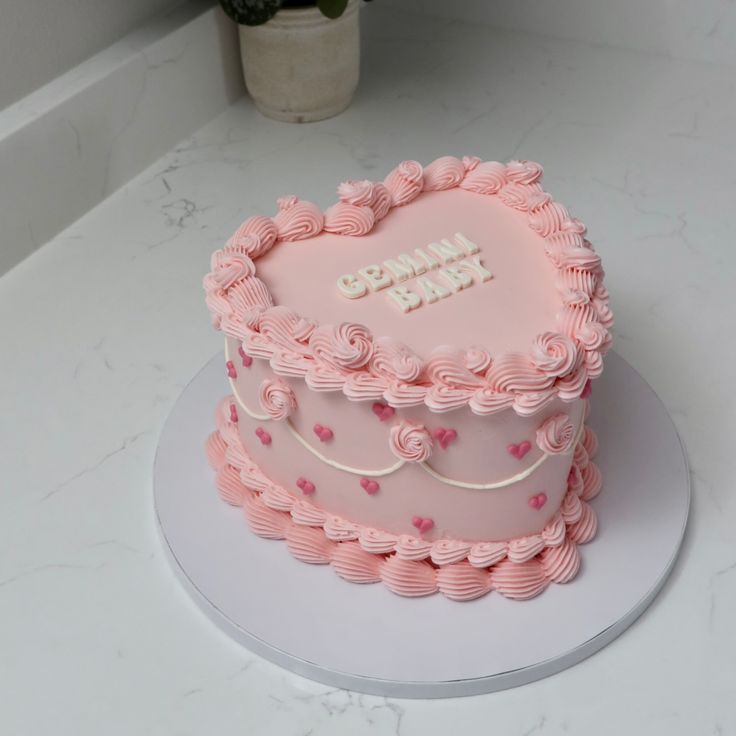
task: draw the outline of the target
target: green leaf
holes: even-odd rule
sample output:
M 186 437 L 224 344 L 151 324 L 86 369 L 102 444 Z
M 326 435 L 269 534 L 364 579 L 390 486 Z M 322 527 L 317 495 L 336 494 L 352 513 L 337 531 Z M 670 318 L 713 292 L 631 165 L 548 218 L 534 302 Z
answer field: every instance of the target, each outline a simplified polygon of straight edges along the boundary
M 238 24 L 253 26 L 263 24 L 269 20 L 274 16 L 281 6 L 281 0 L 220 0 L 220 3 L 225 13 Z
M 348 4 L 348 0 L 317 0 L 317 6 L 322 13 L 324 15 L 329 18 L 337 18 L 343 14 Z

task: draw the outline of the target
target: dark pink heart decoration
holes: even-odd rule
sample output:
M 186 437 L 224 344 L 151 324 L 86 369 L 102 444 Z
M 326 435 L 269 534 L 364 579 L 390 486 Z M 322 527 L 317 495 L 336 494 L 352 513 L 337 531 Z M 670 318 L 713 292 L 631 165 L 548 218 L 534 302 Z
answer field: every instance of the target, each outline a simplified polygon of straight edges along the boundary
M 257 427 L 255 431 L 256 436 L 257 436 L 263 445 L 270 445 L 272 441 L 272 438 L 269 432 L 268 432 L 261 427 Z
M 321 442 L 326 442 L 333 438 L 334 435 L 331 429 L 327 427 L 323 427 L 322 425 L 318 423 L 314 425 L 313 430 Z
M 422 534 L 427 532 L 434 527 L 434 522 L 431 518 L 416 516 L 412 516 L 412 525 Z
M 306 495 L 310 495 L 314 493 L 316 489 L 314 484 L 308 480 L 303 477 L 299 477 L 296 482 L 297 487 Z
M 360 480 L 360 484 L 363 489 L 370 495 L 377 493 L 380 489 L 380 485 L 374 480 L 365 477 Z
M 526 440 L 520 443 L 516 444 L 512 443 L 507 446 L 508 453 L 520 461 L 531 449 L 531 443 Z
M 243 367 L 249 368 L 252 364 L 253 358 L 245 353 L 242 346 L 238 348 L 238 352 L 242 360 Z
M 382 422 L 390 420 L 394 416 L 395 412 L 394 408 L 385 404 L 381 402 L 375 402 L 372 406 L 372 411 Z
M 236 405 L 231 403 L 229 406 L 230 417 L 230 421 L 233 423 L 237 423 L 238 421 L 238 415 Z
M 528 505 L 532 508 L 536 510 L 540 510 L 547 502 L 547 496 L 543 491 L 533 496 L 528 499 Z
M 433 433 L 434 438 L 438 441 L 442 449 L 446 450 L 448 447 L 458 436 L 456 430 L 439 427 L 440 428 L 435 429 Z
M 229 378 L 234 379 L 237 377 L 237 372 L 234 365 L 233 361 L 226 361 L 227 374 Z

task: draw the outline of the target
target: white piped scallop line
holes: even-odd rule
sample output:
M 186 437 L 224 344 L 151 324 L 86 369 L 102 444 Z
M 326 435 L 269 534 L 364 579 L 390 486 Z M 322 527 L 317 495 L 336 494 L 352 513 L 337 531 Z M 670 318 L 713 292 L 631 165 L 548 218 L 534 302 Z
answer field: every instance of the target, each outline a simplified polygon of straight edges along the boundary
M 488 490 L 501 488 L 521 481 L 528 477 L 548 459 L 551 455 L 545 453 L 534 463 L 518 474 L 510 478 L 503 481 L 488 483 L 476 483 L 453 480 L 438 473 L 425 462 L 420 463 L 424 470 L 430 475 L 441 482 L 461 488 L 480 490 Z M 584 430 L 584 421 L 582 421 L 571 446 L 571 449 L 575 447 L 580 439 Z
M 528 477 L 551 456 L 545 453 L 531 465 L 516 475 L 502 481 L 486 483 L 475 483 L 455 480 L 442 475 L 436 471 L 426 462 L 418 463 L 421 468 L 431 476 L 442 483 L 456 487 L 474 490 L 489 490 L 501 488 L 520 482 Z M 300 435 L 288 417 L 285 425 L 302 446 L 321 461 L 334 468 L 353 474 L 368 477 L 381 477 L 392 474 L 402 467 L 406 461 L 400 459 L 393 465 L 386 468 L 376 470 L 362 469 L 342 464 L 325 456 Z M 260 421 L 272 421 L 271 416 L 258 414 L 249 409 L 244 403 L 238 393 L 233 379 L 229 379 L 232 392 L 238 404 L 250 418 Z M 573 449 L 580 439 L 584 430 L 584 421 L 581 422 L 572 445 Z M 229 359 L 226 340 L 226 358 Z
M 304 439 L 297 431 L 292 424 L 290 419 L 286 418 L 287 425 L 292 434 L 306 449 L 323 462 L 335 468 L 357 475 L 372 477 L 382 477 L 393 473 L 404 465 L 405 461 L 400 459 L 393 465 L 387 468 L 376 470 L 359 469 L 339 463 L 326 457 Z

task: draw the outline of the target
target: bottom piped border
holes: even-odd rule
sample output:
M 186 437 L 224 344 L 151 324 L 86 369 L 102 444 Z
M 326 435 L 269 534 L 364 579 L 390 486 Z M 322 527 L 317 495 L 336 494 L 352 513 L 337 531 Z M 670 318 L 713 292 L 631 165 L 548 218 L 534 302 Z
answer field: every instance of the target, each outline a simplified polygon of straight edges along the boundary
M 229 410 L 232 396 L 220 402 L 216 415 L 216 430 L 208 438 L 206 448 L 208 462 L 217 473 L 216 484 L 221 498 L 230 504 L 243 507 L 250 529 L 261 538 L 285 539 L 290 552 L 296 559 L 312 564 L 330 564 L 343 579 L 356 583 L 382 582 L 395 594 L 412 597 L 426 596 L 438 592 L 455 601 L 473 600 L 494 590 L 515 601 L 535 597 L 551 583 L 567 583 L 579 572 L 580 558 L 577 546 L 591 540 L 597 532 L 597 518 L 589 502 L 601 489 L 601 473 L 591 459 L 597 451 L 597 438 L 588 426 L 575 448 L 567 491 L 559 510 L 541 533 L 500 542 L 469 542 L 447 539 L 431 542 L 409 535 L 394 535 L 353 523 L 327 513 L 290 493 L 267 478 L 245 450 Z

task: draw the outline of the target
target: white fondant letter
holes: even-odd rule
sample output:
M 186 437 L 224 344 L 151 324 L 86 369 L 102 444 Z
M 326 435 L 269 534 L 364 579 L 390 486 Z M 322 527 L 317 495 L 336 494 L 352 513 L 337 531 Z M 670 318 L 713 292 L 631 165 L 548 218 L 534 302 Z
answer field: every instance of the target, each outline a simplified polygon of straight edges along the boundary
M 461 244 L 468 254 L 474 254 L 480 251 L 478 245 L 471 241 L 465 236 L 459 232 L 454 235 L 455 240 Z
M 422 263 L 416 260 L 411 256 L 407 254 L 400 254 L 394 259 L 390 259 L 383 262 L 384 267 L 393 274 L 396 281 L 403 281 L 425 272 L 427 267 Z
M 460 262 L 459 266 L 469 269 L 482 283 L 492 278 L 492 273 L 483 266 L 481 262 L 480 256 L 475 255 Z
M 465 255 L 461 250 L 446 239 L 442 239 L 439 243 L 430 243 L 427 247 L 439 257 L 444 264 L 450 263 L 461 258 Z
M 421 298 L 415 293 L 411 291 L 405 286 L 399 286 L 392 288 L 387 292 L 387 296 L 394 300 L 394 301 L 404 313 L 412 310 L 420 306 L 421 302 Z
M 439 273 L 449 282 L 453 291 L 457 292 L 471 285 L 472 283 L 472 278 L 469 274 L 464 272 L 456 266 L 448 266 L 441 269 Z
M 440 285 L 428 277 L 421 277 L 417 279 L 417 284 L 422 288 L 425 298 L 428 303 L 433 303 L 450 295 L 451 292 Z
M 357 279 L 353 274 L 346 274 L 340 276 L 337 280 L 337 285 L 340 292 L 349 299 L 359 298 L 365 295 L 367 290 L 365 284 Z
M 419 248 L 415 248 L 414 254 L 419 258 L 426 263 L 426 268 L 429 270 L 439 267 L 439 262 L 431 255 Z
M 366 281 L 372 290 L 376 291 L 384 288 L 388 286 L 392 283 L 391 277 L 385 274 L 379 265 L 372 264 L 358 270 L 358 272 Z

